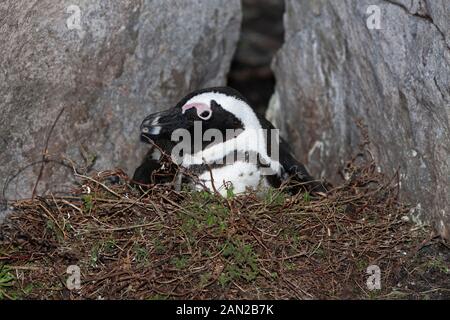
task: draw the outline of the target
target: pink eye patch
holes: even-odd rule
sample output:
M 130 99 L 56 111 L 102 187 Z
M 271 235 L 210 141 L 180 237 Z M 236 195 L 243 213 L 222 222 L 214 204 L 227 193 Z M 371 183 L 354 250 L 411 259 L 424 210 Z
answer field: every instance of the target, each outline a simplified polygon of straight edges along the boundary
M 194 108 L 196 109 L 197 115 L 197 116 L 203 120 L 208 120 L 210 119 L 212 115 L 212 111 L 210 106 L 206 104 L 202 103 L 189 103 L 191 104 L 187 104 L 182 107 L 182 111 L 183 115 L 187 110 Z

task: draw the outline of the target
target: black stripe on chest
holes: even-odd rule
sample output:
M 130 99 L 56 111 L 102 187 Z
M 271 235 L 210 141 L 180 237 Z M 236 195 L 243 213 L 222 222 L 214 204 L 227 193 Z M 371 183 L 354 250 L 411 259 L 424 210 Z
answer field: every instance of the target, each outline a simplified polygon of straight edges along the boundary
M 255 163 L 258 170 L 262 168 L 270 168 L 270 164 L 266 163 L 262 158 L 258 152 L 252 151 L 240 151 L 234 150 L 222 158 L 214 162 L 206 164 L 206 163 L 190 165 L 188 168 L 189 171 L 196 175 L 200 175 L 211 170 L 224 167 L 238 161 L 241 162 L 251 163 Z M 282 184 L 280 178 L 276 173 L 271 175 L 267 175 L 265 176 L 268 182 L 272 187 L 277 188 Z

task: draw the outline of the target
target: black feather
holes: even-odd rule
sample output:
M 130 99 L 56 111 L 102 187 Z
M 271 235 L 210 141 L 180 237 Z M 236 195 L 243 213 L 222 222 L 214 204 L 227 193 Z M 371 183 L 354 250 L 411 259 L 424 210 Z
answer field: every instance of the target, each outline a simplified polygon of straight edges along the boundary
M 289 146 L 283 138 L 279 136 L 279 143 L 278 147 L 279 153 L 279 160 L 284 172 L 281 173 L 281 177 L 271 176 L 273 177 L 268 176 L 269 183 L 274 187 L 279 187 L 281 184 L 281 180 L 285 180 L 286 178 L 290 178 L 294 186 L 296 181 L 298 186 L 289 188 L 291 193 L 298 193 L 299 191 L 306 190 L 310 192 L 321 192 L 325 193 L 327 190 L 325 184 L 311 176 L 304 165 L 297 161 L 293 155 Z M 257 114 L 257 116 L 263 128 L 268 130 L 267 143 L 267 150 L 269 155 L 272 155 L 271 135 L 271 129 L 275 129 L 271 122 L 261 115 Z

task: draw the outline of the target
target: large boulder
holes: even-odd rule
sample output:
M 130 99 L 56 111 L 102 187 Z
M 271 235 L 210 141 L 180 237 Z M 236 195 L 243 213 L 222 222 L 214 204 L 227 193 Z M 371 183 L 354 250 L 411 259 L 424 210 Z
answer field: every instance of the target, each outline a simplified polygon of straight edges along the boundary
M 8 182 L 4 193 L 7 199 L 29 197 L 40 172 L 42 155 L 47 146 L 47 159 L 58 161 L 69 159 L 78 165 L 89 165 L 96 157 L 95 168 L 101 170 L 120 167 L 131 173 L 139 164 L 145 148 L 139 143 L 139 125 L 145 115 L 171 106 L 180 98 L 193 89 L 224 84 L 239 35 L 241 12 L 239 0 L 227 1 L 226 6 L 222 0 L 199 1 L 195 0 L 133 0 L 111 1 L 94 0 L 26 1 L 7 0 L 0 3 L 0 160 L 0 183 Z M 54 162 L 48 162 L 45 166 L 38 188 L 39 193 L 50 191 L 60 191 L 72 171 Z
M 413 205 L 412 216 L 418 220 L 431 222 L 442 235 L 448 238 L 450 230 L 450 136 L 449 126 L 450 98 L 450 2 L 446 0 L 396 0 L 387 1 L 377 0 L 348 1 L 286 0 L 286 13 L 285 18 L 286 38 L 284 46 L 278 54 L 273 64 L 277 82 L 276 90 L 268 114 L 295 148 L 296 156 L 308 165 L 312 173 L 336 180 L 338 170 L 355 151 L 361 141 L 360 131 L 355 123 L 360 120 L 366 125 L 376 160 L 384 173 L 393 174 L 399 168 L 402 197 Z

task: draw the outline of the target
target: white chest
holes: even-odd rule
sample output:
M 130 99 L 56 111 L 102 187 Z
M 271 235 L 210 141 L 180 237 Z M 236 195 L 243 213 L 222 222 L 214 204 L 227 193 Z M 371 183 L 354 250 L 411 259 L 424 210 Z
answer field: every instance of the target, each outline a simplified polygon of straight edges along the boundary
M 206 171 L 199 176 L 199 178 L 209 190 L 213 191 L 215 189 L 223 196 L 227 196 L 227 190 L 232 184 L 233 193 L 237 194 L 245 192 L 247 188 L 258 190 L 266 188 L 269 186 L 265 177 L 261 173 L 256 164 L 245 162 L 237 161 L 232 164 Z M 195 187 L 201 190 L 203 188 L 200 184 Z M 211 179 L 211 173 L 213 177 L 213 182 Z M 214 188 L 212 187 L 214 182 Z

